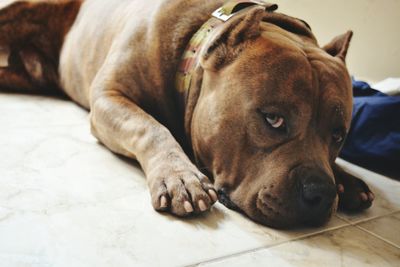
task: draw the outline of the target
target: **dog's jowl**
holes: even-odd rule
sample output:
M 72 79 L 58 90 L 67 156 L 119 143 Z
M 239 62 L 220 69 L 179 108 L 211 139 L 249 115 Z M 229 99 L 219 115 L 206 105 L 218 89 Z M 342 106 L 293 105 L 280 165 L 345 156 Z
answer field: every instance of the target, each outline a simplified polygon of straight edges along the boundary
M 7 65 L 0 68 L 0 90 L 35 93 L 57 91 L 63 92 L 80 105 L 90 111 L 90 122 L 93 135 L 113 152 L 138 160 L 145 172 L 154 208 L 180 216 L 184 216 L 206 212 L 218 199 L 229 208 L 238 210 L 257 222 L 274 227 L 286 227 L 303 224 L 317 225 L 326 222 L 337 208 L 356 211 L 368 208 L 374 197 L 364 182 L 346 173 L 334 163 L 350 125 L 352 102 L 351 80 L 345 65 L 345 60 L 352 35 L 350 31 L 333 39 L 329 44 L 320 47 L 306 22 L 277 12 L 277 5 L 261 1 L 147 0 L 118 1 L 100 0 L 73 1 L 69 0 L 49 1 L 17 1 L 9 3 L 0 10 L 0 47 L 9 52 Z

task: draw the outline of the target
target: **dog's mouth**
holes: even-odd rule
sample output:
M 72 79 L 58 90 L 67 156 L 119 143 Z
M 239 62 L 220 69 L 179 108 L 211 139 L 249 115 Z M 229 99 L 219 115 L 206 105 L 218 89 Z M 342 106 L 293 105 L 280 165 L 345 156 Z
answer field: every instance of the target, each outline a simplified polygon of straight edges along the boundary
M 259 194 L 255 194 L 253 202 L 256 209 L 254 213 L 253 219 L 265 225 L 276 228 L 288 228 L 300 224 L 299 220 L 295 216 L 296 212 L 290 211 L 292 210 L 289 204 L 281 200 L 277 196 L 270 195 L 267 199 L 260 197 L 260 191 Z
M 244 208 L 239 207 L 240 203 L 236 203 L 232 201 L 229 194 L 229 190 L 225 188 L 218 189 L 219 202 L 229 209 L 239 212 L 247 216 L 254 221 L 273 228 L 286 229 L 298 226 L 311 226 L 313 227 L 322 225 L 328 221 L 335 209 L 333 206 L 326 210 L 325 214 L 320 214 L 317 218 L 309 214 L 301 212 L 297 207 L 297 203 L 292 198 L 293 203 L 289 201 L 285 201 L 271 194 L 269 197 L 265 198 L 265 192 L 260 191 L 259 193 L 254 195 L 252 198 L 250 207 Z M 262 193 L 264 197 L 261 196 Z
M 294 220 L 286 220 L 283 212 L 279 211 L 285 208 L 284 204 L 279 201 L 280 205 L 278 206 L 272 203 L 265 203 L 259 198 L 257 194 L 255 195 L 251 211 L 247 211 L 241 208 L 235 203 L 231 199 L 229 195 L 229 190 L 225 188 L 218 189 L 219 202 L 229 209 L 239 212 L 248 217 L 254 221 L 262 224 L 268 226 L 276 228 L 286 228 L 291 226 Z
M 227 191 L 226 188 L 222 188 L 218 190 L 218 201 L 225 206 L 230 209 L 240 212 L 242 212 L 242 210 L 231 200 Z
M 253 211 L 254 212 L 247 212 L 241 208 L 235 203 L 231 199 L 229 195 L 229 190 L 224 187 L 218 190 L 218 194 L 219 202 L 229 209 L 239 212 L 247 216 L 253 220 L 264 225 L 273 227 L 278 228 L 286 227 L 287 225 L 284 220 L 275 218 L 280 217 L 280 211 L 278 211 L 276 207 L 272 207 L 272 204 L 268 204 L 263 202 L 256 193 L 254 200 L 256 201 L 252 201 Z

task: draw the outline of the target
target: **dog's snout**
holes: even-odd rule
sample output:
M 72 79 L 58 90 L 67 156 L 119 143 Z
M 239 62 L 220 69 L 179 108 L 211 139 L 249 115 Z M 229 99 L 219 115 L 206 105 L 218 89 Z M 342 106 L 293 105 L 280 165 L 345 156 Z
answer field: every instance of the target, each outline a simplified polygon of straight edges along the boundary
M 300 200 L 300 208 L 302 213 L 306 215 L 306 221 L 311 223 L 315 223 L 328 216 L 329 216 L 333 203 L 336 197 L 336 189 L 334 183 L 328 178 L 324 177 L 324 175 L 317 176 L 315 175 L 309 175 L 311 176 L 300 177 L 300 190 L 299 194 Z

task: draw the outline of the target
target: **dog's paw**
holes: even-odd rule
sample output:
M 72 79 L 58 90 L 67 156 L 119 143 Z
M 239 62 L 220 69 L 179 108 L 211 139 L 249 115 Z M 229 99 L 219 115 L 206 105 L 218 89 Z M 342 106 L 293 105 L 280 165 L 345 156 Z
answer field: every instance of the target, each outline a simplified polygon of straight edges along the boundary
M 342 178 L 337 181 L 337 185 L 339 200 L 339 209 L 345 211 L 349 211 L 354 212 L 363 210 L 369 208 L 372 204 L 375 198 L 374 194 L 371 191 L 366 183 L 360 179 L 348 174 L 344 177 L 340 177 Z
M 216 192 L 212 185 L 207 177 L 198 171 L 187 170 L 179 171 L 167 171 L 151 177 L 148 177 L 153 208 L 158 211 L 168 211 L 173 214 L 179 216 L 187 216 L 194 213 L 198 213 L 206 211 L 218 200 Z

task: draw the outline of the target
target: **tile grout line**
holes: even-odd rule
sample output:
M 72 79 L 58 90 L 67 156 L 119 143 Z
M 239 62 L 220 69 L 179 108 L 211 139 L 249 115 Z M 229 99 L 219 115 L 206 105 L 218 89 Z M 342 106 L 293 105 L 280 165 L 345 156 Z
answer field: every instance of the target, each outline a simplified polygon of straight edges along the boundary
M 382 217 L 390 216 L 396 213 L 400 212 L 400 210 L 396 210 L 388 213 L 387 214 L 379 215 L 373 217 L 361 219 L 359 221 L 353 222 L 350 220 L 346 218 L 339 215 L 337 215 L 338 217 L 339 218 L 343 220 L 353 226 L 355 226 L 361 223 L 367 222 L 370 221 L 377 219 L 384 218 Z
M 267 249 L 287 243 L 294 241 L 297 241 L 316 236 L 323 233 L 330 232 L 346 227 L 350 226 L 354 227 L 374 236 L 375 237 L 399 249 L 400 247 L 393 243 L 365 229 L 358 225 L 358 224 L 362 223 L 392 215 L 396 213 L 400 212 L 400 210 L 396 210 L 383 215 L 378 215 L 374 217 L 362 219 L 356 222 L 353 222 L 341 216 L 336 214 L 337 218 L 345 222 L 346 224 L 328 229 L 329 230 L 323 230 L 297 237 L 296 238 L 283 241 L 273 244 L 259 247 L 235 253 L 230 254 L 215 258 L 210 259 L 192 264 L 186 265 L 184 266 L 191 267 L 197 266 L 203 264 L 211 263 L 237 256 L 244 255 L 249 253 L 258 251 L 263 249 Z
M 400 213 L 400 210 L 396 210 L 384 215 L 380 215 L 370 218 L 363 219 L 359 221 L 355 222 L 351 222 L 351 221 L 343 217 L 339 217 L 349 223 L 351 225 L 379 239 L 384 242 L 397 248 L 400 248 L 400 246 L 382 237 L 377 234 L 362 227 L 360 224 L 372 221 L 372 220 L 379 219 L 386 217 L 391 216 L 397 213 Z
M 400 249 L 400 246 L 388 240 L 387 240 L 384 238 L 375 233 L 364 228 L 358 225 L 353 225 L 360 230 L 365 232 L 370 235 L 374 236 L 374 237 L 379 239 L 384 242 L 396 248 Z
M 244 255 L 250 253 L 259 251 L 264 249 L 268 249 L 287 243 L 295 241 L 303 240 L 312 237 L 317 236 L 321 234 L 330 232 L 335 231 L 339 229 L 351 226 L 355 226 L 354 225 L 348 224 L 344 224 L 344 225 L 333 227 L 329 229 L 321 230 L 313 233 L 302 235 L 298 237 L 291 239 L 285 240 L 269 245 L 259 247 L 242 251 L 230 254 L 225 255 L 220 257 L 213 258 L 203 261 L 191 264 L 185 265 L 183 266 L 188 267 L 193 267 L 198 266 L 201 264 L 206 264 L 216 262 L 222 260 L 231 258 L 237 256 Z

